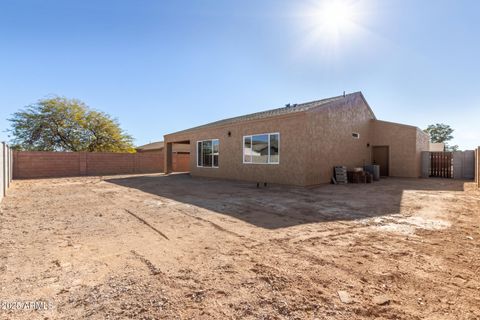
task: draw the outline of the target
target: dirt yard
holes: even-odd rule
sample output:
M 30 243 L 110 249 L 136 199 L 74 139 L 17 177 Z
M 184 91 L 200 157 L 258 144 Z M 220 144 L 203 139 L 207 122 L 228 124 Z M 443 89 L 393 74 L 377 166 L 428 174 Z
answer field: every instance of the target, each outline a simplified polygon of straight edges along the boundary
M 146 175 L 140 176 L 95 177 L 16 181 L 1 205 L 0 219 L 1 299 L 0 319 L 122 319 L 370 319 L 375 317 L 388 319 L 480 319 L 480 192 L 465 191 L 463 182 L 447 180 L 386 179 L 372 185 L 327 185 L 309 189 L 279 186 L 257 187 L 253 184 L 194 178 L 184 175 Z M 49 302 L 48 310 L 6 310 L 5 303 L 37 301 Z

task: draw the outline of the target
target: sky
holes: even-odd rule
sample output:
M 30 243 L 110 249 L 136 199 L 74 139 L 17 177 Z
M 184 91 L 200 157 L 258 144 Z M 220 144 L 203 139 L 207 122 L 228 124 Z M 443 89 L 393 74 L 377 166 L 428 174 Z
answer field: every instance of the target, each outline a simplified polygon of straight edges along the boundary
M 133 136 L 137 145 L 164 139 L 163 135 L 209 122 L 295 103 L 310 101 L 362 90 L 378 119 L 409 124 L 424 128 L 433 123 L 447 123 L 455 129 L 453 143 L 463 149 L 471 149 L 480 145 L 480 1 L 430 0 L 219 0 L 187 1 L 183 0 L 79 1 L 49 0 L 0 0 L 0 140 L 9 140 L 9 119 L 14 112 L 43 98 L 58 95 L 82 100 L 92 108 L 106 112 L 119 120 L 123 129 Z

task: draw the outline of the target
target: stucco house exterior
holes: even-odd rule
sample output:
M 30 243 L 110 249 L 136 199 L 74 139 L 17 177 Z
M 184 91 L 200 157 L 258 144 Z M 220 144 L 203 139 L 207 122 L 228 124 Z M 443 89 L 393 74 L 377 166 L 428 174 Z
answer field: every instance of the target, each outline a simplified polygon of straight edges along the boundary
M 429 151 L 429 136 L 417 127 L 378 120 L 361 92 L 279 108 L 215 122 L 170 134 L 164 135 L 165 151 L 165 160 L 164 169 L 166 173 L 172 172 L 172 155 L 173 145 L 177 143 L 190 143 L 190 173 L 195 176 L 308 186 L 330 182 L 334 166 L 360 167 L 374 163 L 380 165 L 382 175 L 400 177 L 421 177 L 421 151 Z

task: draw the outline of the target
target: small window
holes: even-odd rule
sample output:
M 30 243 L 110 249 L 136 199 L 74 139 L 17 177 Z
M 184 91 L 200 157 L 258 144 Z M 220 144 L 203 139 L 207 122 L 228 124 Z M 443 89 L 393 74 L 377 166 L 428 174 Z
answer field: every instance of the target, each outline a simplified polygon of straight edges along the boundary
M 262 134 L 247 136 L 244 137 L 243 144 L 243 163 L 266 164 L 279 164 L 279 133 L 269 133 L 267 134 Z
M 197 141 L 197 167 L 203 167 L 218 168 L 219 164 L 219 139 L 213 139 L 210 140 Z
M 352 133 L 352 137 L 355 139 L 360 139 L 360 134 L 358 133 Z

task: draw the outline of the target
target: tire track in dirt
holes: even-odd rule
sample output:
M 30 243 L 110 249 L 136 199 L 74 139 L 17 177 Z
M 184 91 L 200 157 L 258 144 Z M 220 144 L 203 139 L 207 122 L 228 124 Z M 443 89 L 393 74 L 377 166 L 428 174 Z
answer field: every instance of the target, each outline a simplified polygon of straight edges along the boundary
M 123 209 L 132 216 L 134 217 L 147 226 L 157 233 L 163 237 L 167 240 L 169 240 L 169 239 L 166 235 L 156 228 L 149 223 L 145 220 L 134 213 L 131 210 L 127 209 Z
M 135 218 L 143 224 L 147 226 L 155 232 L 167 240 L 170 240 L 167 235 L 158 229 L 141 217 L 129 209 L 126 208 L 120 205 L 120 209 L 122 209 L 130 215 Z M 118 204 L 106 194 L 105 193 L 97 192 L 91 189 L 89 190 L 106 200 L 110 202 L 114 207 L 119 208 Z M 114 193 L 113 191 L 113 195 L 116 195 L 115 191 Z
M 129 251 L 138 259 L 144 263 L 150 271 L 152 275 L 156 275 L 163 274 L 161 270 L 156 267 L 153 263 L 142 255 L 134 250 Z
M 186 210 L 178 208 L 171 208 L 182 214 L 200 221 L 210 225 L 214 228 L 219 231 L 224 232 L 239 238 L 245 238 L 245 236 L 239 234 L 229 230 L 221 226 L 214 222 L 207 219 L 201 217 L 196 214 L 199 210 L 196 208 L 193 209 L 194 213 L 191 213 Z M 122 206 L 119 207 L 141 222 L 149 227 L 154 231 L 166 239 L 169 240 L 169 239 L 166 235 L 144 219 L 139 216 L 128 209 Z M 105 199 L 111 203 L 118 208 L 118 203 L 114 201 L 103 193 L 95 192 L 96 194 Z
M 239 234 L 232 231 L 228 230 L 221 226 L 207 219 L 200 217 L 196 214 L 198 211 L 198 209 L 194 208 L 194 212 L 193 214 L 185 210 L 179 208 L 175 208 L 174 210 L 182 214 L 190 217 L 208 224 L 210 225 L 217 230 L 233 235 L 240 238 L 245 238 L 245 236 Z

